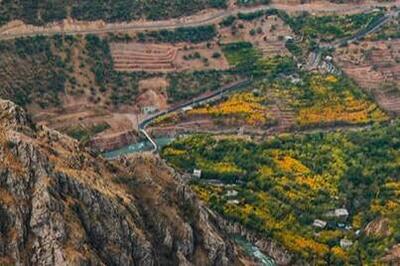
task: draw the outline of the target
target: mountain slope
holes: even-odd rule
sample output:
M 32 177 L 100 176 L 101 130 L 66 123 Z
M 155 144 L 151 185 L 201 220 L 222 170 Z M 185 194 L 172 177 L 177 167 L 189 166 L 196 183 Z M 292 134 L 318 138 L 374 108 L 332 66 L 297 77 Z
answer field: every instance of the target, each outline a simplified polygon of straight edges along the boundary
M 189 189 L 177 179 L 168 167 L 160 160 L 152 156 L 141 156 L 115 163 L 111 163 L 95 156 L 80 148 L 77 142 L 57 132 L 33 125 L 23 110 L 11 102 L 0 100 L 0 264 L 45 265 L 85 265 L 89 264 L 106 265 L 240 265 L 237 252 L 233 244 L 224 237 L 208 219 L 208 211 L 199 204 Z

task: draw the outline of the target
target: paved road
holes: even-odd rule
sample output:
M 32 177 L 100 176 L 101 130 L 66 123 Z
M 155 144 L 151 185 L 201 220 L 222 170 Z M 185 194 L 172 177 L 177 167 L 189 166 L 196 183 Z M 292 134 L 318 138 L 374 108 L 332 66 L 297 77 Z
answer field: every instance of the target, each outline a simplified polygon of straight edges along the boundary
M 398 8 L 397 10 L 389 12 L 372 25 L 371 25 L 367 28 L 362 29 L 353 36 L 340 40 L 332 44 L 328 44 L 322 46 L 324 47 L 337 48 L 343 45 L 349 44 L 360 40 L 366 36 L 379 30 L 380 29 L 390 21 L 397 18 L 400 14 L 400 10 Z
M 211 24 L 219 21 L 226 17 L 240 13 L 250 13 L 263 10 L 272 9 L 279 9 L 290 12 L 303 11 L 327 13 L 367 12 L 377 5 L 382 6 L 390 6 L 387 4 L 378 4 L 364 6 L 356 6 L 349 8 L 345 8 L 340 5 L 329 6 L 323 9 L 320 7 L 314 7 L 307 5 L 294 5 L 296 6 L 277 4 L 265 5 L 252 8 L 240 8 L 217 11 L 209 15 L 189 17 L 185 17 L 178 19 L 174 19 L 163 21 L 152 21 L 137 23 L 109 23 L 104 28 L 90 29 L 64 29 L 60 26 L 38 27 L 33 27 L 27 32 L 8 32 L 10 33 L 4 32 L 2 34 L 0 28 L 0 40 L 11 39 L 22 37 L 41 35 L 68 34 L 70 35 L 85 34 L 116 33 L 120 32 L 152 30 L 173 29 L 181 27 L 193 27 Z M 400 1 L 396 1 L 393 5 L 400 6 Z
M 172 107 L 166 111 L 162 111 L 150 117 L 139 123 L 139 130 L 149 141 L 152 144 L 153 148 L 152 152 L 157 152 L 158 148 L 157 144 L 147 132 L 146 127 L 159 117 L 181 110 L 186 107 L 194 107 L 213 100 L 218 99 L 218 96 L 222 96 L 226 94 L 231 91 L 238 89 L 244 86 L 248 85 L 253 81 L 250 79 L 245 79 L 226 86 L 210 94 L 193 99 L 177 106 Z

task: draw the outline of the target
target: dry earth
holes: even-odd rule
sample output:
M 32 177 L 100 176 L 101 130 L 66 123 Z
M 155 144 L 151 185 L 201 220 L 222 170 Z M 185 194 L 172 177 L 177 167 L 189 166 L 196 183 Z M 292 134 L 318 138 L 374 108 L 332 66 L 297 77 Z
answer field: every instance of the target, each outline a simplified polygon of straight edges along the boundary
M 347 47 L 339 48 L 335 53 L 336 63 L 343 69 L 344 73 L 353 79 L 363 88 L 374 95 L 381 107 L 390 112 L 396 113 L 400 113 L 400 40 L 393 40 L 389 41 L 380 41 L 372 42 L 366 41 L 359 44 L 352 44 Z
M 228 27 L 220 29 L 221 38 L 221 42 L 226 43 L 241 41 L 249 42 L 262 51 L 264 56 L 268 57 L 272 57 L 276 55 L 288 55 L 289 53 L 285 46 L 285 36 L 292 36 L 293 34 L 289 26 L 284 23 L 281 19 L 276 16 L 270 16 L 250 21 L 237 20 L 232 27 Z M 257 34 L 251 35 L 250 31 L 255 30 Z
M 222 53 L 220 47 L 215 44 L 208 44 L 204 43 L 196 45 L 192 45 L 184 43 L 174 45 L 170 44 L 161 44 L 141 43 L 131 42 L 129 43 L 112 43 L 111 46 L 112 55 L 114 60 L 115 69 L 118 71 L 132 72 L 136 71 L 155 72 L 175 72 L 213 69 L 220 70 L 228 69 L 229 65 Z M 213 58 L 214 53 L 220 54 L 219 58 Z

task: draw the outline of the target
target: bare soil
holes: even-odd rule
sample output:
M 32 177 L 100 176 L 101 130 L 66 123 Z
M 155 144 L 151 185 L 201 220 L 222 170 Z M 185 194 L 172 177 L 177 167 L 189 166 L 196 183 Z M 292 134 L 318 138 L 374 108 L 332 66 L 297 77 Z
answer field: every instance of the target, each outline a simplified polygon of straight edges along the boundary
M 111 48 L 115 69 L 118 71 L 132 72 L 136 71 L 155 72 L 176 72 L 213 69 L 222 70 L 228 69 L 229 65 L 222 52 L 219 46 L 211 43 L 208 47 L 207 44 L 190 45 L 185 43 L 175 45 L 169 44 L 161 44 L 141 43 L 131 42 L 129 43 L 112 43 Z M 214 53 L 219 53 L 220 57 L 216 58 L 212 57 Z
M 376 42 L 365 41 L 358 44 L 352 44 L 347 47 L 337 49 L 335 56 L 336 62 L 348 76 L 355 80 L 359 85 L 373 95 L 381 107 L 389 112 L 400 113 L 400 40 L 392 40 L 388 41 L 374 41 Z
M 136 100 L 137 104 L 141 109 L 147 106 L 153 106 L 160 110 L 165 109 L 169 106 L 167 102 L 168 98 L 166 89 L 169 85 L 168 81 L 164 78 L 158 77 L 160 78 L 152 78 L 139 81 L 139 95 Z

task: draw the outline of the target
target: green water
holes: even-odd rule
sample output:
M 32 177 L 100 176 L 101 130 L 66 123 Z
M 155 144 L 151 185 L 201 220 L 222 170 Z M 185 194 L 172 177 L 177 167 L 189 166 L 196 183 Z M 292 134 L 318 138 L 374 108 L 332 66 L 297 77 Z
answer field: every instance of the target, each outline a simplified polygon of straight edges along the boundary
M 103 154 L 104 158 L 111 159 L 120 157 L 120 156 L 134 153 L 146 151 L 151 151 L 152 147 L 151 143 L 147 141 L 142 141 L 144 142 L 141 142 L 129 145 L 116 150 L 110 151 Z M 165 137 L 156 139 L 155 140 L 159 148 L 161 148 L 166 145 L 170 144 L 174 139 L 175 138 L 169 138 Z
M 271 258 L 261 252 L 258 248 L 248 241 L 242 237 L 238 236 L 234 236 L 233 238 L 236 243 L 250 256 L 256 258 L 261 265 L 266 266 L 276 266 L 275 261 Z

